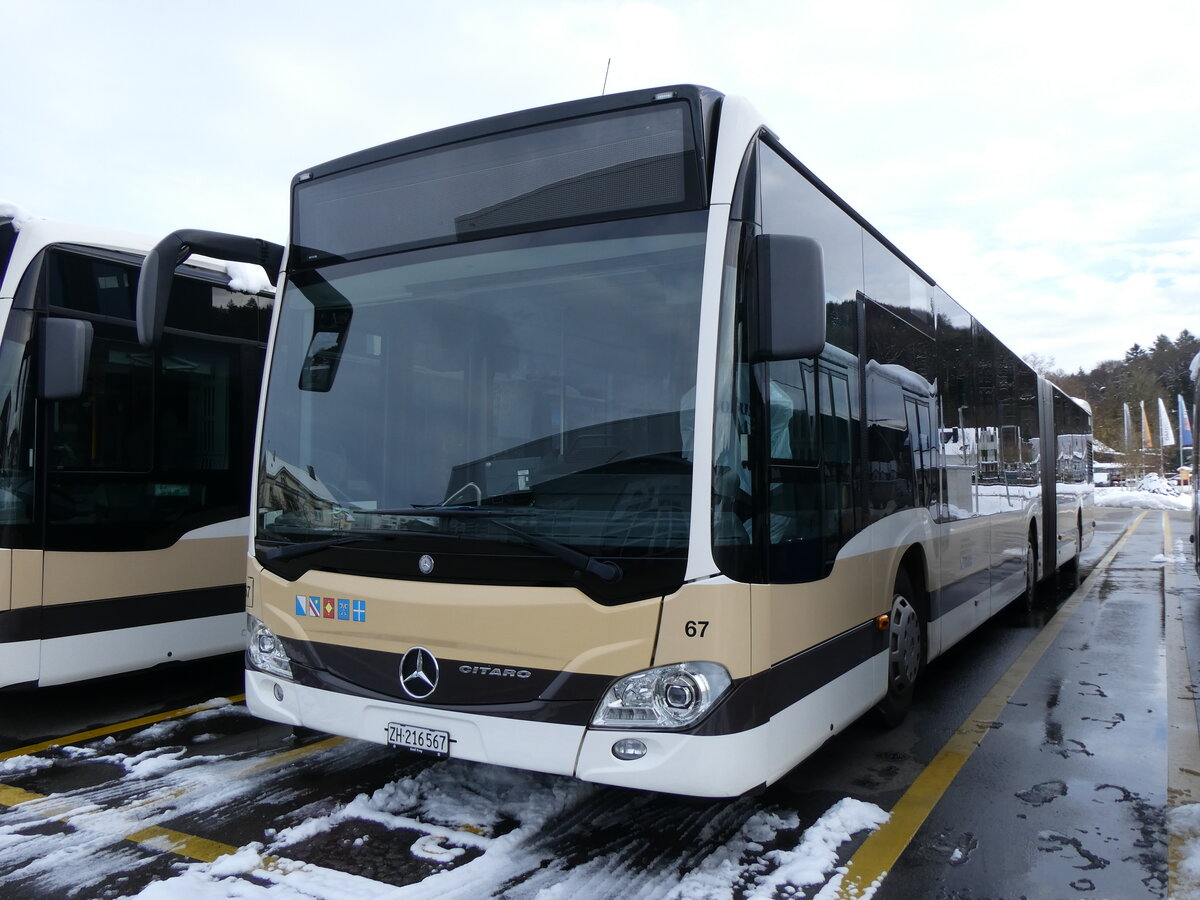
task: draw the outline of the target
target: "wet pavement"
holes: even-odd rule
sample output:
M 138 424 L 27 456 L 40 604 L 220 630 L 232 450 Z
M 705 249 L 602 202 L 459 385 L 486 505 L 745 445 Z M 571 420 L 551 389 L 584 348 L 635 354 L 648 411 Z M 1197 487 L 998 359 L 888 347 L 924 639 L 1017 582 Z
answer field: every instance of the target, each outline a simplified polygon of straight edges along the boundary
M 1165 814 L 1170 805 L 1191 802 L 1200 744 L 1196 732 L 1200 597 L 1184 513 L 1101 509 L 1096 539 L 1074 574 L 1047 592 L 1043 610 L 1006 610 L 929 667 L 909 718 L 889 732 L 864 719 L 762 795 L 725 803 L 702 803 L 581 784 L 572 780 L 410 756 L 383 748 L 256 721 L 240 706 L 240 658 L 28 694 L 0 694 L 0 898 L 118 898 L 159 886 L 175 891 L 155 896 L 322 897 L 817 897 L 856 896 L 834 867 L 870 875 L 873 844 L 884 843 L 893 855 L 876 899 L 1165 898 L 1169 875 Z M 839 841 L 811 884 L 790 867 L 832 808 L 847 796 L 892 812 L 892 820 L 872 836 Z M 935 795 L 912 788 L 940 776 L 944 784 Z
M 1200 602 L 1186 530 L 1187 514 L 1150 511 L 1145 515 L 1020 686 L 885 881 L 876 898 L 1063 898 L 1072 897 L 1129 898 L 1166 896 L 1168 881 L 1166 814 L 1172 777 L 1168 764 L 1168 698 L 1181 692 L 1192 698 L 1191 685 L 1168 680 L 1168 621 L 1180 602 L 1187 611 L 1185 639 L 1192 649 L 1200 647 L 1197 610 Z M 1190 741 L 1197 743 L 1193 713 Z

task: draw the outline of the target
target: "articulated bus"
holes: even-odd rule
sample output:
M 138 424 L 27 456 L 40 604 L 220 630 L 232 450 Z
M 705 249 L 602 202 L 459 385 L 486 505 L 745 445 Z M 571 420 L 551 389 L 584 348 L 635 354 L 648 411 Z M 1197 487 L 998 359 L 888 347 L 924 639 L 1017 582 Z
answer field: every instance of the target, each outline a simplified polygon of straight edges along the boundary
M 247 705 L 258 716 L 421 752 L 566 775 L 601 783 L 712 798 L 740 795 L 774 781 L 872 708 L 893 723 L 905 713 L 924 664 L 1078 556 L 1093 536 L 1090 414 L 1020 360 L 792 155 L 747 102 L 696 86 L 672 86 L 532 109 L 400 140 L 301 172 L 292 183 L 292 229 L 271 341 L 256 457 L 255 532 L 249 558 Z M 153 344 L 168 282 L 147 263 L 138 302 L 143 341 Z M 181 241 L 162 242 L 162 259 L 176 258 Z
M 224 264 L 186 265 L 175 283 L 176 301 L 160 347 L 147 351 L 136 339 L 134 309 L 139 267 L 153 240 L 32 217 L 4 204 L 0 216 L 0 687 L 32 687 L 65 683 L 238 650 L 244 648 L 245 547 L 249 532 L 247 485 L 273 292 L 237 293 Z
M 1192 522 L 1193 526 L 1191 538 L 1193 549 L 1194 567 L 1200 576 L 1200 466 L 1197 462 L 1198 456 L 1195 435 L 1200 432 L 1200 352 L 1193 359 L 1190 365 L 1190 372 L 1193 388 L 1193 398 L 1192 423 L 1193 433 L 1192 472 L 1189 479 L 1192 487 Z

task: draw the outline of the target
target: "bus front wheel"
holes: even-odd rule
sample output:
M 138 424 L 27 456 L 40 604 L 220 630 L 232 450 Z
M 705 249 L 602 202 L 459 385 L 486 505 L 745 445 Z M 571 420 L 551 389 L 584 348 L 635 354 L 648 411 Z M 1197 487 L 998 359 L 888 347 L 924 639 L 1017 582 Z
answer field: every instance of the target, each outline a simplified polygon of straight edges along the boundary
M 893 727 L 903 720 L 911 704 L 915 685 L 924 664 L 925 652 L 925 638 L 924 627 L 917 602 L 917 595 L 907 572 L 902 570 L 897 574 L 888 629 L 887 692 L 875 711 L 886 726 Z

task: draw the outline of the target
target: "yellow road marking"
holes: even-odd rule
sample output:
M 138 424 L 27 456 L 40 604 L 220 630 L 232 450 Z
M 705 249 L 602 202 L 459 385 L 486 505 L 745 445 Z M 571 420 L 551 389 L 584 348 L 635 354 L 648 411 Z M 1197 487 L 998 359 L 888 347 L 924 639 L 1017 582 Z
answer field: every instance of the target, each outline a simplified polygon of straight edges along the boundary
M 204 862 L 212 862 L 221 857 L 237 852 L 238 847 L 157 826 L 150 826 L 123 839 L 158 852 L 168 852 Z
M 986 695 L 895 805 L 888 821 L 868 837 L 849 861 L 836 896 L 840 900 L 858 900 L 887 875 L 970 756 L 981 744 L 1017 690 L 1123 546 L 1148 513 L 1143 511 L 1126 530 L 1089 575 Z
M 0 784 L 0 805 L 10 807 L 35 800 L 45 799 L 44 795 L 29 792 L 22 789 L 6 785 Z
M 294 762 L 346 742 L 346 738 L 334 736 L 304 746 L 279 753 L 260 761 L 249 767 L 239 774 L 243 777 L 258 774 L 268 769 Z
M 211 862 L 220 857 L 237 852 L 238 848 L 224 843 L 158 826 L 150 826 L 122 839 L 159 852 L 167 852 L 204 862 Z M 201 704 L 124 722 L 59 738 L 0 754 L 0 760 L 35 753 L 57 746 L 85 741 L 117 732 L 142 727 L 215 707 Z M 68 797 L 57 798 L 28 791 L 0 783 L 0 806 L 13 807 L 37 801 L 39 818 L 68 823 L 80 812 L 91 814 L 100 810 L 92 808 L 81 809 L 79 801 Z M 297 761 L 345 742 L 345 738 L 332 737 L 279 753 L 250 765 L 238 774 L 243 777 Z M 152 805 L 166 799 L 175 799 L 190 791 L 174 789 L 164 794 L 144 799 L 123 809 Z M 268 866 L 278 861 L 273 857 L 265 857 L 262 862 Z M 245 699 L 242 694 L 229 698 L 235 702 Z
M 220 857 L 236 852 L 238 848 L 219 842 L 156 826 L 150 826 L 122 839 L 138 844 L 159 852 L 169 852 L 203 862 L 211 862 Z M 0 805 L 11 807 L 34 801 L 47 801 L 50 797 L 6 785 L 0 785 Z M 46 809 L 38 809 L 44 819 L 69 823 L 70 817 L 59 815 L 45 815 Z
M 189 715 L 209 709 L 220 709 L 206 704 L 199 704 L 77 733 L 12 750 L 0 752 L 0 761 L 18 756 L 34 754 L 56 746 L 71 745 L 127 730 L 143 727 L 164 721 Z M 233 704 L 244 700 L 244 695 L 240 694 L 228 698 Z

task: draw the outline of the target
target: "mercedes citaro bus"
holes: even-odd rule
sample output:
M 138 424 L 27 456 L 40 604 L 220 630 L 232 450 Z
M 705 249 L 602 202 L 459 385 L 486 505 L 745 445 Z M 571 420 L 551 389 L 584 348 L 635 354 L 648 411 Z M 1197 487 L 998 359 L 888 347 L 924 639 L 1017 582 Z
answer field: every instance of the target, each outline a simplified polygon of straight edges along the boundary
M 244 290 L 234 290 L 225 264 L 199 263 L 182 267 L 174 283 L 175 301 L 161 344 L 148 350 L 137 341 L 134 312 L 139 266 L 154 242 L 134 235 L 31 217 L 5 203 L 0 206 L 0 688 L 53 685 L 229 652 L 244 646 L 244 572 L 249 513 L 246 491 L 272 294 L 262 274 L 235 268 Z
M 700 796 L 734 796 L 774 781 L 868 710 L 898 721 L 925 664 L 1077 555 L 1092 537 L 1090 413 L 1034 372 L 793 156 L 747 102 L 698 86 L 674 86 L 570 102 L 464 124 L 373 148 L 302 172 L 292 181 L 292 215 L 255 458 L 255 521 L 248 576 L 247 705 L 259 716 L 431 754 L 575 776 L 589 781 Z M 168 282 L 146 267 L 139 304 L 143 340 L 153 345 Z M 172 236 L 159 246 L 172 262 L 182 243 Z M 262 242 L 245 241 L 241 255 L 262 257 Z

